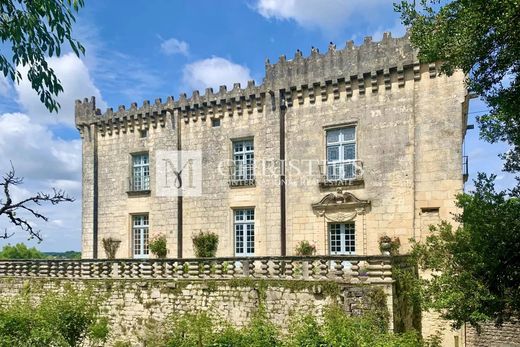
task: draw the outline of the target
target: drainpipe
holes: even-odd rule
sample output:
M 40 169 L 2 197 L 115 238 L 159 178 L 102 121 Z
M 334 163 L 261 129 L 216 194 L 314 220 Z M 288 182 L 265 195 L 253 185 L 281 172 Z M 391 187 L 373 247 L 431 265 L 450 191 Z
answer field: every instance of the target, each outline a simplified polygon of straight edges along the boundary
M 282 88 L 279 93 L 280 97 L 280 105 L 279 103 L 280 111 L 280 126 L 279 130 L 280 134 L 280 202 L 280 229 L 281 251 L 281 256 L 286 256 L 286 186 L 285 163 L 285 123 L 286 107 L 285 92 Z
M 98 190 L 98 159 L 97 136 L 97 129 L 94 123 L 91 127 L 91 133 L 93 144 L 93 252 L 92 250 L 93 259 L 98 259 Z
M 178 249 L 177 256 L 179 259 L 183 257 L 183 196 L 181 195 L 179 189 L 179 193 L 177 197 L 177 251 Z M 181 133 L 181 121 L 180 116 L 178 111 L 175 117 L 177 117 L 176 121 L 177 133 L 177 151 L 179 151 L 178 160 L 178 167 L 181 168 L 181 159 L 180 152 L 182 148 Z

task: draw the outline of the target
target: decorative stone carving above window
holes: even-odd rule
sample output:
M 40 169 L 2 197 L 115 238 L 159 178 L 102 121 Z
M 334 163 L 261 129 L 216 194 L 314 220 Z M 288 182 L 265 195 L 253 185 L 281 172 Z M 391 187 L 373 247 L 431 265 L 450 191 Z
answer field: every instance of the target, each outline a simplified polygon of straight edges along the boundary
M 338 188 L 336 192 L 325 195 L 318 203 L 312 204 L 313 211 L 316 215 L 325 217 L 327 220 L 335 222 L 344 222 L 353 220 L 358 214 L 360 215 L 366 213 L 371 201 L 366 200 L 361 200 L 351 193 Z

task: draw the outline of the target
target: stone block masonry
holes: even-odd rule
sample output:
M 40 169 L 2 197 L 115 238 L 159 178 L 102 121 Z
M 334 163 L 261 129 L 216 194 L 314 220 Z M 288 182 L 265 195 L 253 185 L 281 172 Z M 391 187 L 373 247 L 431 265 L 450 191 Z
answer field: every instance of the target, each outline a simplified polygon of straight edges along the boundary
M 244 326 L 261 305 L 265 308 L 270 320 L 283 329 L 287 328 L 292 317 L 299 314 L 314 314 L 319 320 L 327 306 L 340 304 L 349 314 L 359 315 L 371 305 L 370 299 L 375 290 L 389 291 L 388 285 L 375 286 L 347 284 L 330 281 L 290 281 L 251 279 L 213 280 L 137 280 L 32 278 L 28 280 L 23 278 L 0 278 L 0 291 L 5 300 L 21 292 L 29 290 L 32 297 L 36 299 L 43 293 L 51 291 L 59 292 L 66 286 L 81 289 L 91 288 L 96 296 L 102 299 L 102 309 L 109 320 L 110 334 L 107 346 L 111 346 L 117 341 L 130 341 L 133 346 L 142 346 L 141 342 L 147 331 L 171 315 L 178 315 L 189 312 L 206 312 L 218 319 L 227 321 L 239 327 Z

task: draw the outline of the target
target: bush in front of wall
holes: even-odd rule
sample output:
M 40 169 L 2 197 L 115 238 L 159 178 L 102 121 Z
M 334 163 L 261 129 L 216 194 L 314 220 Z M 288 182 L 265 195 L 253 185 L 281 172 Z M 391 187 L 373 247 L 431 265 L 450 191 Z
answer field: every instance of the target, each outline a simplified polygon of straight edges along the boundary
M 166 236 L 163 234 L 158 234 L 151 238 L 149 245 L 150 251 L 158 258 L 165 258 L 167 254 L 167 249 L 166 244 L 167 246 Z
M 193 244 L 195 252 L 196 257 L 203 258 L 215 257 L 217 251 L 219 240 L 218 235 L 214 233 L 210 232 L 204 232 L 200 231 L 200 232 L 192 237 Z
M 315 255 L 316 251 L 316 244 L 311 244 L 308 240 L 304 240 L 299 242 L 295 250 L 296 250 L 296 255 L 301 256 L 310 256 Z

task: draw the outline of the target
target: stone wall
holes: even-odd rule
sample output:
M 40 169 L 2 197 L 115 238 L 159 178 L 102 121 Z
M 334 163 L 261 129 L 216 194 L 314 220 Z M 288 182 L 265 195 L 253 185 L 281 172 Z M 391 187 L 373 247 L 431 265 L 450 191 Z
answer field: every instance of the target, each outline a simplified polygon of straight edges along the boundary
M 287 328 L 291 317 L 298 314 L 312 314 L 318 317 L 322 317 L 324 309 L 330 305 L 340 305 L 349 313 L 355 315 L 361 314 L 370 304 L 370 293 L 379 290 L 391 295 L 391 289 L 388 285 L 372 286 L 345 284 L 324 281 L 318 282 L 261 280 L 240 279 L 221 281 L 180 280 L 176 281 L 164 280 L 126 280 L 46 279 L 0 278 L 0 291 L 5 299 L 17 294 L 24 290 L 30 290 L 32 297 L 37 299 L 42 293 L 53 291 L 62 291 L 64 287 L 70 285 L 79 289 L 91 288 L 97 297 L 102 299 L 102 309 L 109 319 L 110 331 L 108 346 L 112 345 L 117 341 L 131 341 L 133 346 L 141 346 L 140 342 L 149 329 L 153 329 L 154 324 L 159 323 L 171 315 L 179 315 L 183 313 L 205 311 L 215 317 L 229 322 L 237 326 L 244 326 L 261 304 L 265 307 L 268 317 L 281 328 Z
M 467 326 L 466 337 L 466 346 L 471 347 L 516 347 L 520 346 L 520 322 L 515 322 L 511 323 L 506 323 L 501 327 L 497 327 L 491 323 L 482 325 L 482 329 L 480 334 L 473 328 Z

